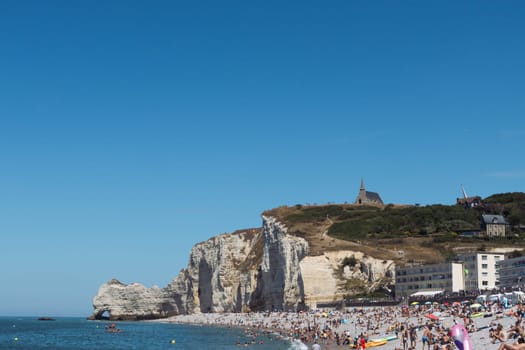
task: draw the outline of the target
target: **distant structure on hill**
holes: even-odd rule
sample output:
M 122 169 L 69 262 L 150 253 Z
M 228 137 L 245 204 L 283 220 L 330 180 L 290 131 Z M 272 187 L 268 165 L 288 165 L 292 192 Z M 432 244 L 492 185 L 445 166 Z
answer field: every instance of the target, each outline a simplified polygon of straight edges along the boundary
M 361 184 L 359 193 L 354 203 L 356 205 L 364 205 L 383 206 L 384 204 L 381 198 L 378 193 L 374 192 L 367 191 L 366 192 L 363 178 L 361 178 Z
M 469 197 L 466 192 L 463 186 L 461 186 L 462 191 L 463 195 L 463 198 L 457 198 L 456 203 L 458 205 L 464 206 L 466 208 L 473 208 L 478 207 L 482 205 L 482 202 L 481 197 L 477 196 Z
M 504 216 L 500 215 L 496 215 L 482 214 L 482 225 L 486 232 L 486 236 L 491 237 L 505 237 L 506 233 L 506 229 L 509 225 Z

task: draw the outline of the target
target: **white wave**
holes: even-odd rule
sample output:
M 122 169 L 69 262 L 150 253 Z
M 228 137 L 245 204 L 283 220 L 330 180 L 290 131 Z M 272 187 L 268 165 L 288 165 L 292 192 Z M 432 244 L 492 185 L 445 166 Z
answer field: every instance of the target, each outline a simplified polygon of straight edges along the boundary
M 308 347 L 303 343 L 299 340 L 298 339 L 294 339 L 291 343 L 290 348 L 289 346 L 288 350 L 308 350 Z

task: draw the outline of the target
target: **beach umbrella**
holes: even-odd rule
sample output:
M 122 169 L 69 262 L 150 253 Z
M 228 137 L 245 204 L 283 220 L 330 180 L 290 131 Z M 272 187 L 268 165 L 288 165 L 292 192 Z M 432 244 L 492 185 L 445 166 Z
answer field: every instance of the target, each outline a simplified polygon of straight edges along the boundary
M 478 308 L 482 307 L 482 305 L 478 303 L 476 303 L 469 306 L 472 308 Z
M 415 301 L 410 304 L 411 305 L 416 305 L 420 303 L 416 301 Z
M 443 304 L 444 306 L 448 306 L 451 305 L 447 302 L 444 302 Z
M 425 318 L 426 317 L 434 321 L 440 320 L 439 319 L 439 317 L 433 314 L 429 313 L 430 314 L 425 314 Z
M 425 305 L 429 305 L 433 304 L 429 301 L 425 302 Z
M 454 306 L 458 306 L 462 304 L 461 303 L 457 301 L 456 301 L 455 302 L 454 301 L 452 305 Z

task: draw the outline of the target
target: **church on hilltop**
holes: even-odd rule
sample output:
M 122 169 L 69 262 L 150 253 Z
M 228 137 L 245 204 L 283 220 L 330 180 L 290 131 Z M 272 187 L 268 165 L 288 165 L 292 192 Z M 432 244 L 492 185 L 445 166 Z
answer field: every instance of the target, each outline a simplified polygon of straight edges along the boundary
M 364 182 L 363 178 L 361 178 L 361 184 L 359 193 L 354 203 L 356 205 L 365 205 L 380 206 L 384 206 L 384 204 L 379 194 L 375 192 L 366 191 L 365 189 Z

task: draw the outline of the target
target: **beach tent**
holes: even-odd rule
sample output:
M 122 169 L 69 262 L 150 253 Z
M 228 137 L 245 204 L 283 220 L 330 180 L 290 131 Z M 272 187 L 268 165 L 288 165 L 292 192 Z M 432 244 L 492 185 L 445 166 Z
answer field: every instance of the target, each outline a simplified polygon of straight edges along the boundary
M 443 290 L 438 290 L 440 291 L 421 291 L 414 293 L 409 296 L 414 297 L 420 297 L 418 296 L 425 297 L 433 297 L 439 294 L 443 293 Z

